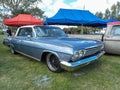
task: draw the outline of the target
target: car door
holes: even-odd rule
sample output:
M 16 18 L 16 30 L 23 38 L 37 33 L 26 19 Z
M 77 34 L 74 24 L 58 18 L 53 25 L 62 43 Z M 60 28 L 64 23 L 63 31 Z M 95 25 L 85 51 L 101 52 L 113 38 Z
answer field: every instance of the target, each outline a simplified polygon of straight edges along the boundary
M 33 39 L 32 38 L 34 37 L 34 33 L 33 32 L 32 27 L 25 27 L 22 29 L 24 33 L 22 35 L 21 41 L 19 46 L 20 50 L 20 52 L 21 52 L 27 55 L 32 56 L 33 54 L 33 50 L 32 49 L 34 45 L 33 44 Z
M 37 40 L 35 36 L 35 34 L 32 28 L 33 27 L 23 27 L 25 28 L 21 28 L 19 31 L 17 38 L 19 38 L 18 42 L 17 40 L 18 44 L 19 52 L 26 55 L 34 58 L 38 60 L 40 59 L 40 57 L 42 50 L 39 46 L 37 42 L 36 44 Z
M 25 29 L 21 28 L 18 30 L 18 34 L 12 39 L 12 44 L 13 44 L 16 51 L 21 52 L 21 43 L 24 37 L 24 30 Z
M 107 36 L 107 34 L 104 39 L 105 49 L 108 53 L 119 54 L 120 54 L 120 45 L 119 47 L 120 43 L 120 25 L 115 25 L 117 26 L 113 26 L 110 32 L 110 35 Z

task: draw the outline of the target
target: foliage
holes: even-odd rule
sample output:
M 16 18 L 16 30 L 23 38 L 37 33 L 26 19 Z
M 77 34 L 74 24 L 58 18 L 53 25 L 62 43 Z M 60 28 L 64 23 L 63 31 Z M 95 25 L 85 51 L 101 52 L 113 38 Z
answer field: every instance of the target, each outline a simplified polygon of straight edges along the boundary
M 107 20 L 107 19 L 111 18 L 111 17 L 116 19 L 119 20 L 120 20 L 120 2 L 118 1 L 117 3 L 112 5 L 110 9 L 107 8 L 105 11 L 105 13 L 100 12 L 96 12 L 96 14 L 95 15 L 99 17 Z
M 83 26 L 79 26 L 70 28 L 69 27 L 67 28 L 62 29 L 68 34 L 96 34 L 94 33 L 100 29 L 96 28 L 95 28 Z M 82 31 L 83 29 L 83 33 Z
M 110 17 L 110 10 L 108 8 L 105 10 L 105 14 L 104 19 L 108 20 Z
M 96 16 L 99 16 L 97 17 L 102 18 L 103 17 L 103 13 L 101 12 L 96 12 Z
M 4 33 L 4 32 L 0 30 L 0 35 L 3 35 Z
M 39 18 L 43 18 L 44 17 L 43 14 L 44 12 L 40 9 L 39 8 L 38 6 L 37 8 L 37 4 L 43 2 L 40 0 L 0 0 L 0 7 L 4 7 L 2 8 L 9 10 L 10 15 L 9 13 L 8 15 L 8 12 L 3 14 L 2 12 L 0 15 L 2 18 L 13 17 L 21 13 L 24 14 L 31 14 L 37 16 Z

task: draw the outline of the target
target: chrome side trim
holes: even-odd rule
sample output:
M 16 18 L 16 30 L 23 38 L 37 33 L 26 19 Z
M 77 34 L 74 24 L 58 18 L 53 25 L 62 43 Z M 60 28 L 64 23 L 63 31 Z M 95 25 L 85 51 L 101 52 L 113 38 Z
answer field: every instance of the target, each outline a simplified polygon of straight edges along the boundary
M 118 38 L 118 40 L 112 39 L 104 39 L 104 41 L 120 41 Z
M 40 59 L 36 58 L 24 53 L 16 50 L 15 51 L 23 55 L 36 60 L 38 61 L 42 61 Z

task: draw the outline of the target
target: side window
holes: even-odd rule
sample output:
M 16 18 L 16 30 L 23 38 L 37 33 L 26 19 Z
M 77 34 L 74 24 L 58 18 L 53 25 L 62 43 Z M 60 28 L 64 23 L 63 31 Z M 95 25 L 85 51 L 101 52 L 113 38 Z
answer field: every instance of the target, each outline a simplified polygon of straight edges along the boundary
M 24 28 L 20 28 L 17 36 L 25 36 L 25 32 Z
M 111 33 L 113 36 L 120 36 L 120 26 L 113 26 Z
M 18 31 L 18 36 L 26 36 L 30 35 L 32 38 L 34 35 L 34 34 L 32 30 L 32 28 L 20 28 L 19 33 Z
M 34 27 L 36 33 L 38 37 L 41 36 L 45 36 L 45 33 L 42 29 L 38 27 Z

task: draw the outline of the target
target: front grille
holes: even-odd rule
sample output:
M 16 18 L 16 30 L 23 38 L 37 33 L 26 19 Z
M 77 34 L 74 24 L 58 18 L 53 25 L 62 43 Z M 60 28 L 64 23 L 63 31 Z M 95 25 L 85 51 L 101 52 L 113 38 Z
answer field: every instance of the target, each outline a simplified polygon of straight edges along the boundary
M 78 59 L 79 60 L 81 60 L 92 56 L 97 54 L 101 52 L 102 48 L 101 50 L 102 46 L 103 45 L 100 45 L 98 46 L 86 49 L 86 51 L 85 55 Z M 74 62 L 72 60 L 69 62 Z M 77 61 L 77 60 L 76 59 L 76 61 Z
M 102 47 L 102 45 L 99 46 L 91 48 L 88 48 L 86 51 L 85 57 L 88 56 L 92 55 L 100 51 Z

